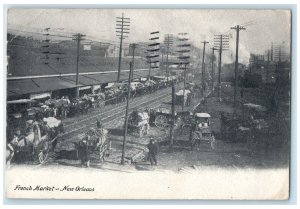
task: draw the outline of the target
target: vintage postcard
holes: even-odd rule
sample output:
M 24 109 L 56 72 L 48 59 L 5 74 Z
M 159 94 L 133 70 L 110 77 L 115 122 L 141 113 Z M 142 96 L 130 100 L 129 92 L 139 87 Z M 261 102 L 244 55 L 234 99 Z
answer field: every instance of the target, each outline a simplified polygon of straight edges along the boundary
M 284 200 L 289 199 L 289 175 L 291 126 L 291 11 L 280 9 L 275 10 L 265 9 L 256 10 L 236 9 L 48 9 L 9 8 L 7 12 L 6 73 L 7 82 L 6 123 L 6 155 L 5 190 L 7 198 L 60 199 L 187 199 Z

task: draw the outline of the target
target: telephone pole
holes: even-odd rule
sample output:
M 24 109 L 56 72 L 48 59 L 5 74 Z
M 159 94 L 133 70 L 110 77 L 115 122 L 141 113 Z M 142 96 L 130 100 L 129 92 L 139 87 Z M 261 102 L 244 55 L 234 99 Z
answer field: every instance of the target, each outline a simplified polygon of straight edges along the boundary
M 134 68 L 134 62 L 135 54 L 135 50 L 137 46 L 138 45 L 134 43 L 130 45 L 132 49 L 132 63 L 131 61 L 132 65 L 132 68 Z M 133 70 L 130 72 L 132 73 L 131 77 L 133 80 Z
M 123 39 L 129 37 L 123 34 L 129 34 L 130 18 L 126 18 L 124 17 L 124 13 L 122 13 L 122 17 L 117 17 L 116 24 L 116 32 L 118 37 L 120 37 L 119 57 L 118 68 L 117 82 L 121 81 L 120 80 L 121 71 L 121 67 L 122 49 Z
M 274 59 L 273 52 L 274 52 L 273 45 L 273 41 L 271 44 L 271 61 L 274 61 Z
M 211 48 L 212 50 L 212 65 L 211 63 L 212 67 L 212 71 L 211 74 L 212 76 L 211 75 L 212 79 L 212 90 L 214 87 L 214 62 L 215 58 L 214 55 L 214 51 L 217 49 L 213 47 Z
M 221 80 L 222 56 L 222 51 L 230 50 L 229 49 L 229 36 L 227 35 L 221 34 L 219 35 L 215 35 L 214 42 L 215 48 L 219 50 L 219 56 L 218 73 L 218 96 L 220 100 L 221 98 Z
M 73 34 L 74 38 L 72 39 L 77 41 L 77 53 L 76 68 L 76 98 L 80 97 L 79 96 L 79 85 L 78 87 L 79 83 L 79 64 L 80 48 L 80 44 L 81 40 L 85 40 L 83 38 L 85 35 L 79 33 L 74 35 Z
M 43 47 L 43 51 L 42 52 L 44 55 L 42 59 L 44 59 L 44 62 L 42 62 L 46 65 L 50 64 L 49 63 L 49 52 L 50 54 L 49 47 L 50 46 L 49 43 L 50 42 L 49 35 L 50 35 L 49 32 L 50 28 L 45 28 L 44 31 L 45 29 L 45 34 L 42 34 L 45 36 L 45 40 L 42 41 L 46 43 L 41 47 Z
M 132 62 L 130 62 L 130 67 L 128 83 L 127 93 L 126 110 L 125 114 L 124 131 L 123 142 L 122 149 L 121 164 L 124 165 L 125 161 L 124 162 L 125 157 L 126 141 L 127 134 L 128 130 L 128 115 L 129 105 L 130 93 L 130 89 L 132 77 L 132 73 L 133 69 Z
M 164 45 L 166 45 L 167 52 L 165 53 L 167 53 L 166 60 L 166 72 L 169 73 L 169 59 L 170 49 L 174 42 L 173 34 L 166 34 L 165 37 L 164 41 Z
M 156 69 L 160 68 L 159 63 L 160 62 L 159 59 L 160 43 L 158 42 L 159 38 L 159 31 L 155 31 L 150 33 L 150 39 L 148 39 L 152 42 L 148 45 L 147 54 L 147 61 L 149 64 L 149 68 L 148 79 L 150 82 L 151 73 L 151 69 Z
M 175 88 L 174 81 L 172 81 L 172 98 L 171 109 L 172 117 L 170 127 L 170 148 L 171 152 L 173 150 L 174 138 L 174 133 L 173 133 L 175 122 Z
M 242 26 L 238 25 L 237 25 L 233 27 L 231 27 L 231 29 L 236 30 L 236 52 L 235 69 L 235 80 L 234 97 L 234 112 L 235 112 L 237 104 L 237 96 L 238 80 L 238 55 L 239 39 L 239 34 L 240 30 L 245 30 L 247 29 Z
M 266 80 L 268 83 L 269 77 L 269 72 L 270 58 L 270 51 L 268 48 L 267 57 L 267 63 L 266 76 Z
M 204 96 L 204 92 L 205 84 L 204 85 L 205 77 L 205 48 L 206 44 L 210 43 L 204 40 L 204 41 L 200 43 L 203 43 L 204 47 L 203 45 L 203 49 L 202 64 L 202 68 L 201 77 L 202 79 L 201 78 L 202 88 L 202 96 Z
M 190 46 L 192 46 L 188 43 L 189 39 L 187 35 L 189 35 L 186 33 L 178 33 L 179 37 L 178 39 L 180 43 L 177 47 L 180 49 L 177 52 L 179 53 L 178 60 L 179 60 L 178 65 L 184 67 L 184 80 L 183 93 L 182 110 L 182 111 L 184 110 L 185 100 L 185 96 L 186 80 L 186 76 L 187 66 L 189 65 L 190 61 Z

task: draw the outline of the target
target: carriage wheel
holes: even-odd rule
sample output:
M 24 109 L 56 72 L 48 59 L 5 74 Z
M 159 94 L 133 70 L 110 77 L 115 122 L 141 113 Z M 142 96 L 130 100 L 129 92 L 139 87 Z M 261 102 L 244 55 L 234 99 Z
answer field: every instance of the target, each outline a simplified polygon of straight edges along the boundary
M 139 137 L 142 137 L 144 134 L 144 125 L 143 125 L 139 127 L 138 128 Z
M 39 151 L 38 155 L 38 159 L 40 164 L 43 164 L 47 161 L 49 152 L 49 146 L 47 142 L 43 145 L 43 146 Z
M 200 146 L 200 140 L 202 139 L 198 138 L 198 137 L 194 132 L 191 140 L 191 150 L 194 150 L 196 147 L 196 150 L 199 150 Z
M 184 135 L 185 135 L 189 134 L 190 130 L 190 125 L 184 125 L 179 129 L 181 130 L 181 134 Z
M 215 143 L 215 138 L 213 135 L 210 140 L 211 149 L 214 150 L 215 149 L 215 145 L 216 141 Z
M 158 128 L 163 129 L 168 128 L 169 126 L 168 120 L 166 116 L 162 115 L 158 115 L 155 119 L 154 123 Z

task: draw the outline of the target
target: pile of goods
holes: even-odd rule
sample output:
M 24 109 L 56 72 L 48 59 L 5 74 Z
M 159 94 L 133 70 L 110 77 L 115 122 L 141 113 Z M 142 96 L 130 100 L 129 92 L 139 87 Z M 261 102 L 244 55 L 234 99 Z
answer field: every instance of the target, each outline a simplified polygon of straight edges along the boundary
M 145 123 L 146 122 L 148 122 L 149 118 L 149 117 L 148 113 L 144 112 L 139 112 L 136 110 L 134 111 L 133 111 L 130 115 L 128 119 L 129 120 L 129 124 L 136 124 L 134 125 L 139 126 Z

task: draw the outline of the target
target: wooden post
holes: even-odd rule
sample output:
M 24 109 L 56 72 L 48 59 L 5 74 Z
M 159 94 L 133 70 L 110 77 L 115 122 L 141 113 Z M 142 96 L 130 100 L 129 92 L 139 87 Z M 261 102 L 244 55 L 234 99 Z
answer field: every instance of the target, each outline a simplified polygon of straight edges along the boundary
M 175 123 L 175 90 L 174 81 L 172 81 L 172 102 L 171 107 L 172 115 L 170 127 L 170 148 L 172 151 L 173 147 L 174 141 L 174 136 L 173 132 Z
M 133 71 L 132 67 L 132 63 L 130 61 L 130 67 L 128 83 L 127 101 L 126 108 L 125 118 L 124 127 L 124 131 L 123 142 L 122 151 L 121 164 L 124 165 L 125 152 L 126 144 L 126 138 L 128 130 L 128 113 L 129 105 L 130 93 L 130 89 L 132 77 L 132 71 Z
M 182 108 L 182 112 L 184 110 L 184 106 L 185 102 L 184 103 L 185 99 L 184 101 L 185 94 L 186 82 L 186 65 L 188 64 L 185 64 L 184 73 L 184 84 L 183 89 L 184 87 L 183 91 L 183 95 Z

